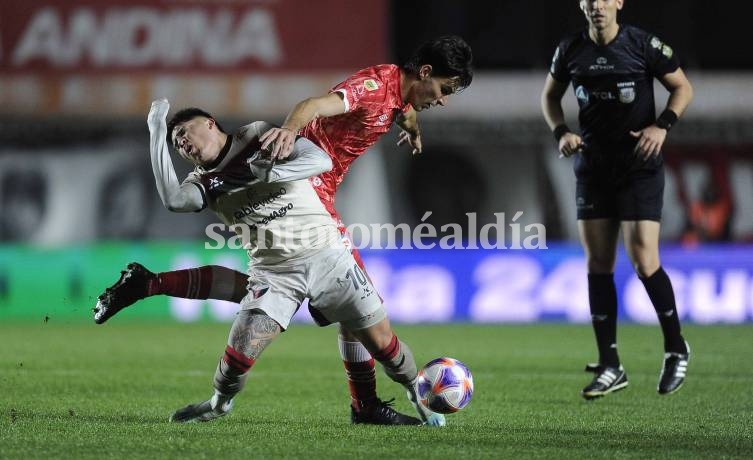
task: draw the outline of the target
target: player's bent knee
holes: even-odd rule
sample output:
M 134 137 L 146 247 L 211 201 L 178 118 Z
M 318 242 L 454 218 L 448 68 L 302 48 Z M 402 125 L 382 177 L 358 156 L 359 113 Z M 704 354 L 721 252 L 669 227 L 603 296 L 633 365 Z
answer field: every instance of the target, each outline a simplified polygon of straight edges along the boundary
M 603 259 L 589 258 L 587 262 L 588 273 L 593 274 L 608 274 L 613 273 L 615 265 L 615 259 Z
M 645 263 L 636 263 L 634 266 L 637 275 L 642 278 L 647 278 L 653 275 L 660 267 L 660 262 L 656 261 Z

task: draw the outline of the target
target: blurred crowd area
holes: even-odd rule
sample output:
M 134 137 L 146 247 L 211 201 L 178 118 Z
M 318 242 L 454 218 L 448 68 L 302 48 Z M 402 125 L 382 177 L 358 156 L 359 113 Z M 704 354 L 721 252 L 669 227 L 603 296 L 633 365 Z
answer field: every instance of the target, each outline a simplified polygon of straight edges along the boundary
M 213 214 L 185 215 L 169 213 L 161 206 L 153 182 L 148 156 L 146 116 L 151 99 L 168 96 L 174 108 L 199 105 L 213 113 L 230 130 L 259 119 L 279 123 L 298 100 L 323 93 L 355 70 L 379 63 L 401 63 L 421 41 L 443 34 L 460 34 L 473 46 L 477 71 L 472 87 L 450 98 L 449 105 L 421 115 L 425 154 L 417 158 L 395 146 L 397 131 L 391 133 L 355 164 L 338 195 L 338 207 L 347 223 L 419 223 L 427 211 L 433 212 L 427 221 L 437 226 L 455 222 L 468 229 L 468 213 L 477 213 L 477 228 L 495 220 L 495 214 L 524 212 L 518 224 L 544 223 L 550 240 L 577 241 L 574 200 L 575 186 L 570 161 L 559 159 L 551 136 L 540 114 L 539 96 L 553 51 L 560 38 L 585 26 L 576 0 L 474 2 L 438 1 L 263 0 L 53 1 L 16 2 L 0 0 L 0 235 L 1 241 L 50 245 L 125 239 L 203 239 L 206 225 L 215 221 Z M 653 32 L 673 46 L 697 92 L 694 102 L 670 136 L 664 152 L 667 174 L 662 238 L 688 245 L 724 241 L 751 242 L 753 234 L 753 55 L 744 49 L 742 15 L 733 13 L 744 1 L 725 2 L 723 8 L 702 0 L 626 1 L 621 20 Z M 569 93 L 564 104 L 571 126 L 577 126 L 575 98 Z M 667 93 L 657 85 L 657 105 L 663 106 Z M 179 176 L 189 170 L 175 158 Z

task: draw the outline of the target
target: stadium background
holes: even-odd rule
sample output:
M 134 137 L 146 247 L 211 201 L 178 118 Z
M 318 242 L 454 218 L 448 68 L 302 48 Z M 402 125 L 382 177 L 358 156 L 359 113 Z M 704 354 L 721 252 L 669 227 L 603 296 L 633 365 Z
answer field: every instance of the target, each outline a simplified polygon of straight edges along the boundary
M 347 224 L 407 223 L 414 227 L 428 210 L 433 224 L 459 223 L 469 233 L 467 213 L 477 212 L 478 227 L 495 220 L 494 213 L 523 214 L 518 224 L 544 223 L 549 249 L 407 250 L 364 251 L 366 263 L 396 322 L 480 322 L 589 321 L 584 263 L 575 232 L 572 174 L 569 161 L 558 159 L 540 112 L 538 99 L 554 47 L 561 36 L 584 25 L 575 2 L 514 0 L 494 3 L 444 1 L 351 1 L 347 0 L 169 1 L 0 1 L 0 319 L 88 321 L 93 300 L 127 262 L 135 259 L 158 271 L 208 263 L 244 268 L 245 256 L 240 250 L 205 251 L 205 226 L 215 221 L 211 213 L 183 215 L 166 212 L 155 193 L 148 158 L 146 115 L 151 99 L 166 96 L 175 108 L 191 105 L 207 108 L 230 130 L 258 118 L 279 122 L 296 101 L 321 93 L 356 69 L 382 62 L 402 62 L 421 41 L 440 34 L 457 33 L 473 46 L 477 71 L 472 87 L 450 99 L 448 107 L 421 114 L 425 154 L 416 159 L 394 146 L 396 131 L 356 163 L 338 195 L 338 206 Z M 736 323 L 753 321 L 753 57 L 742 38 L 745 16 L 728 13 L 740 2 L 726 2 L 723 9 L 702 1 L 667 0 L 660 2 L 628 1 L 621 19 L 654 32 L 675 48 L 697 93 L 692 106 L 669 137 L 662 256 L 676 287 L 680 314 L 687 323 Z M 150 307 L 128 312 L 128 319 L 229 320 L 236 307 L 220 302 L 150 299 Z M 623 320 L 654 323 L 653 310 L 622 253 L 617 273 Z M 568 92 L 565 108 L 572 125 L 576 125 L 574 97 Z M 657 102 L 664 105 L 666 92 L 657 86 Z M 175 161 L 180 174 L 188 170 L 180 161 Z

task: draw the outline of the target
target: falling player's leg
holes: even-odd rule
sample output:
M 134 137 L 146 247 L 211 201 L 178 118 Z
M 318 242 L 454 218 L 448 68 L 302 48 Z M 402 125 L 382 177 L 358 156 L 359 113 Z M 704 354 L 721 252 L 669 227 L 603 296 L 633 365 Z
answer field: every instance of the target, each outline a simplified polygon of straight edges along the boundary
M 216 265 L 158 273 L 153 273 L 140 264 L 132 262 L 121 273 L 120 279 L 99 296 L 94 311 L 95 323 L 102 324 L 121 310 L 146 297 L 157 295 L 164 295 L 192 299 L 214 299 L 223 300 L 239 303 L 246 293 L 247 275 L 240 272 Z
M 235 320 L 231 329 L 228 340 L 228 344 L 215 372 L 213 384 L 214 388 L 214 393 L 210 399 L 196 404 L 192 404 L 180 409 L 171 415 L 170 420 L 179 423 L 194 421 L 209 421 L 223 416 L 231 411 L 233 404 L 233 397 L 241 391 L 245 385 L 249 371 L 262 352 L 271 341 L 278 336 L 281 331 L 280 325 L 274 320 L 261 311 L 255 310 L 241 310 Z

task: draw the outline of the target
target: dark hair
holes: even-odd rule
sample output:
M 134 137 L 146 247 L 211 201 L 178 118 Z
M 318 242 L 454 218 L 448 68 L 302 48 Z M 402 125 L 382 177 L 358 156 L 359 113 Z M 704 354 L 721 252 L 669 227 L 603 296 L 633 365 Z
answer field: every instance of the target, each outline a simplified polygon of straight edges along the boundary
M 421 66 L 427 64 L 432 66 L 432 75 L 442 77 L 459 77 L 458 91 L 470 86 L 473 77 L 472 58 L 472 49 L 460 36 L 443 36 L 423 43 L 402 66 L 405 71 L 416 74 Z
M 173 131 L 177 125 L 193 119 L 197 117 L 203 117 L 215 120 L 215 124 L 221 132 L 225 133 L 225 131 L 212 115 L 201 109 L 194 107 L 182 109 L 175 113 L 170 119 L 167 124 L 167 143 L 172 146 L 172 135 Z

